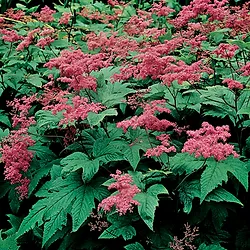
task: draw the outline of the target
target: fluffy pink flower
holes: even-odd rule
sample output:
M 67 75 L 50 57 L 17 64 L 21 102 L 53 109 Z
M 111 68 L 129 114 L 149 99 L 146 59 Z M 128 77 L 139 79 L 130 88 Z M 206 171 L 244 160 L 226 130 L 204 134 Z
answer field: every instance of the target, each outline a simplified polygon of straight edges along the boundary
M 47 37 L 39 39 L 36 45 L 37 46 L 43 49 L 44 49 L 45 46 L 49 46 L 52 42 L 54 42 L 55 39 L 53 39 L 50 37 Z
M 166 152 L 164 153 L 176 152 L 176 148 L 173 146 L 171 146 L 169 140 L 170 140 L 170 136 L 166 134 L 162 134 L 162 135 L 156 137 L 156 139 L 157 139 L 161 141 L 161 145 L 158 146 L 154 148 L 151 148 L 146 151 L 145 156 L 149 157 L 156 156 L 158 157 L 159 156 L 163 153 Z
M 250 76 L 250 62 L 247 63 L 247 64 L 242 67 L 241 67 L 239 71 L 241 71 L 243 76 Z
M 175 11 L 174 10 L 167 6 L 164 6 L 164 1 L 160 1 L 159 3 L 154 2 L 152 5 L 151 10 L 150 8 L 150 12 L 159 16 L 167 16 L 171 13 Z
M 53 114 L 57 114 L 58 112 L 63 111 L 63 113 L 64 119 L 61 120 L 59 124 L 60 125 L 66 124 L 73 123 L 77 121 L 82 121 L 86 119 L 88 115 L 89 112 L 92 112 L 97 113 L 103 109 L 104 107 L 99 103 L 89 103 L 88 99 L 78 96 L 73 97 L 72 100 L 72 104 L 70 103 L 68 98 L 62 96 L 62 98 L 58 98 L 59 103 L 51 105 L 44 107 L 44 109 L 49 110 L 51 110 Z
M 12 126 L 15 127 L 19 125 L 21 129 L 22 128 L 28 128 L 30 125 L 35 123 L 34 118 L 33 116 L 29 116 L 29 110 L 31 109 L 32 105 L 32 103 L 36 101 L 36 94 L 29 97 L 24 96 L 24 97 L 17 99 L 16 97 L 13 101 L 7 102 L 7 105 L 12 108 Z
M 117 189 L 118 193 L 103 200 L 102 201 L 98 206 L 98 210 L 102 209 L 106 212 L 107 212 L 111 211 L 112 207 L 116 205 L 116 210 L 119 214 L 120 215 L 125 215 L 127 211 L 131 212 L 133 211 L 133 207 L 134 205 L 138 206 L 139 202 L 133 199 L 134 196 L 141 191 L 136 185 L 132 185 L 133 179 L 132 181 L 132 177 L 128 174 L 121 175 L 121 171 L 117 170 L 116 174 L 112 174 L 109 176 L 114 177 L 112 178 L 116 180 L 116 182 L 111 184 L 108 188 L 109 190 L 112 189 Z
M 29 32 L 28 33 L 27 35 L 23 40 L 17 47 L 16 50 L 18 51 L 22 51 L 26 48 L 28 48 L 31 43 L 32 45 L 33 39 L 34 41 L 35 33 L 36 35 L 39 31 L 40 33 L 40 28 L 37 28 Z
M 1 29 L 0 32 L 2 35 L 3 33 L 2 40 L 9 42 L 16 42 L 23 39 L 23 37 L 18 35 L 16 31 L 14 30 L 10 30 L 12 31 L 5 29 Z
M 213 53 L 220 57 L 225 58 L 232 58 L 235 54 L 235 52 L 240 48 L 237 45 L 233 44 L 234 45 L 229 44 L 221 43 L 218 48 L 213 51 Z
M 28 187 L 29 181 L 27 178 L 23 177 L 23 173 L 27 172 L 31 162 L 33 156 L 32 152 L 28 151 L 28 147 L 34 145 L 35 141 L 31 139 L 31 138 L 27 133 L 27 129 L 21 129 L 14 131 L 6 138 L 2 142 L 2 147 L 0 151 L 2 154 L 1 160 L 6 165 L 4 166 L 5 170 L 4 171 L 5 179 L 10 181 L 11 184 L 19 184 L 20 186 L 16 188 L 20 195 L 20 199 L 26 197 L 28 193 Z
M 62 24 L 67 25 L 69 22 L 72 15 L 71 13 L 63 13 L 62 17 L 59 19 L 59 24 Z
M 57 12 L 51 9 L 46 5 L 46 6 L 41 9 L 40 13 L 33 13 L 33 16 L 37 17 L 39 21 L 46 22 L 50 22 L 54 21 L 54 19 L 53 14 Z
M 69 88 L 73 88 L 74 90 L 78 91 L 85 88 L 95 90 L 97 86 L 95 78 L 89 75 L 93 70 L 98 70 L 102 68 L 110 66 L 110 61 L 104 53 L 100 53 L 92 55 L 83 53 L 80 49 L 71 51 L 67 50 L 63 50 L 60 56 L 52 59 L 43 66 L 50 68 L 51 70 L 54 66 L 60 70 L 60 81 L 69 83 Z
M 9 8 L 11 9 L 8 9 L 5 13 L 6 16 L 15 20 L 19 20 L 23 18 L 25 15 L 25 13 L 21 10 L 14 11 L 13 8 Z
M 227 84 L 228 88 L 231 89 L 243 89 L 244 85 L 237 81 L 229 78 L 227 78 L 225 79 L 221 82 Z
M 143 114 L 139 116 L 133 116 L 131 119 L 123 121 L 117 123 L 117 127 L 123 129 L 125 133 L 130 126 L 132 129 L 136 129 L 138 127 L 143 127 L 147 129 L 159 131 L 164 131 L 168 128 L 172 126 L 174 127 L 176 124 L 165 119 L 159 120 L 155 115 L 156 112 L 163 113 L 163 112 L 170 113 L 170 110 L 165 107 L 165 100 L 155 100 L 150 103 L 145 105 Z
M 203 122 L 202 127 L 198 130 L 194 131 L 190 130 L 186 132 L 189 136 L 189 139 L 185 143 L 182 152 L 187 152 L 191 154 L 195 153 L 195 157 L 203 156 L 205 158 L 214 157 L 218 161 L 226 159 L 230 155 L 234 155 L 232 156 L 236 157 L 240 156 L 234 151 L 234 146 L 227 143 L 226 144 L 226 140 L 231 136 L 229 132 L 229 126 L 225 125 L 220 127 L 221 126 L 214 127 L 207 122 Z
M 47 28 L 43 29 L 40 33 L 39 32 L 40 36 L 46 36 L 51 35 L 55 33 L 55 30 L 52 28 Z

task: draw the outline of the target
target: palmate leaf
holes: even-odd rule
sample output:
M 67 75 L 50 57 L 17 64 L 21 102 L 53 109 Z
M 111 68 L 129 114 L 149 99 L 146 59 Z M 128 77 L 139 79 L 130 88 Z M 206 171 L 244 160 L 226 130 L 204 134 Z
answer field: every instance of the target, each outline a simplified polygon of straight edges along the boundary
M 127 250 L 145 250 L 143 246 L 139 243 L 137 242 L 133 243 L 130 244 L 125 246 L 124 248 Z
M 112 225 L 103 231 L 103 232 L 99 237 L 99 239 L 112 239 L 117 238 L 121 236 L 122 236 L 124 240 L 129 240 L 133 238 L 136 235 L 136 231 L 134 227 L 128 224 L 123 224 L 117 223 Z
M 129 94 L 134 92 L 136 91 L 130 88 L 129 89 L 130 85 L 131 84 L 118 82 L 113 83 L 107 82 L 108 83 L 97 89 L 97 90 L 99 101 L 100 102 L 108 108 L 114 107 L 116 105 L 122 103 L 126 100 L 125 96 Z
M 226 249 L 217 244 L 212 244 L 207 246 L 204 242 L 203 244 L 199 246 L 198 250 L 226 250 Z
M 11 224 L 11 228 L 3 232 L 5 236 L 6 234 L 8 237 L 16 233 L 21 223 L 22 219 L 22 218 L 16 216 L 11 214 L 6 215 L 9 217 L 8 223 L 9 222 Z
M 201 94 L 202 104 L 208 105 L 213 108 L 209 108 L 209 110 L 204 112 L 205 115 L 209 115 L 215 117 L 225 117 L 228 115 L 231 121 L 235 124 L 236 118 L 237 117 L 235 103 L 235 94 L 228 88 L 224 86 L 217 85 L 215 86 L 206 87 L 208 88 L 205 90 L 200 90 Z
M 209 202 L 211 201 L 220 202 L 224 201 L 229 202 L 236 203 L 242 206 L 243 206 L 239 199 L 238 199 L 232 194 L 226 190 L 221 187 L 218 187 L 206 196 L 205 201 Z
M 231 156 L 226 159 L 218 162 L 213 159 L 212 158 L 207 161 L 207 166 L 206 168 L 203 172 L 201 176 L 201 192 L 200 203 L 202 203 L 208 194 L 213 190 L 224 182 L 226 183 L 228 180 L 228 172 L 232 174 L 244 187 L 247 191 L 248 189 L 248 170 L 245 164 L 238 159 L 233 157 L 234 156 Z
M 96 160 L 103 162 L 105 164 L 112 161 L 119 161 L 124 160 L 124 157 L 122 152 L 124 141 L 120 140 L 114 140 L 113 142 L 111 138 L 99 138 L 94 142 L 93 151 L 93 156 L 94 156 Z
M 192 208 L 192 203 L 195 198 L 200 198 L 201 196 L 201 187 L 200 180 L 193 180 L 191 181 L 187 181 L 183 183 L 179 189 L 179 195 L 181 203 L 183 203 L 184 207 L 183 206 L 183 211 L 188 214 L 191 212 Z M 215 202 L 230 202 L 238 204 L 243 206 L 243 204 L 232 194 L 226 190 L 221 187 L 218 187 L 212 191 L 206 196 L 205 201 L 208 202 L 214 201 Z
M 138 201 L 141 205 L 138 205 L 138 212 L 140 216 L 147 226 L 153 231 L 153 225 L 155 214 L 156 207 L 159 205 L 158 200 L 159 202 L 158 195 L 161 194 L 168 194 L 168 192 L 166 188 L 161 184 L 156 184 L 148 188 L 146 192 L 142 192 L 135 195 L 134 199 Z
M 181 203 L 183 203 L 184 207 L 183 206 L 183 211 L 188 214 L 191 212 L 192 208 L 192 202 L 195 197 L 200 198 L 200 181 L 198 180 L 191 180 L 193 181 L 185 182 L 181 185 L 181 186 L 179 190 L 179 195 Z
M 96 195 L 99 199 L 101 194 L 95 194 L 99 189 L 99 182 L 95 183 L 95 182 L 85 185 L 79 176 L 74 174 L 69 175 L 65 180 L 60 177 L 48 184 L 46 188 L 47 192 L 44 190 L 42 193 L 43 198 L 38 201 L 32 208 L 27 216 L 23 220 L 17 233 L 18 238 L 28 231 L 44 224 L 42 245 L 44 246 L 58 230 L 63 230 L 63 229 L 67 223 L 67 214 L 70 214 L 72 218 L 72 230 L 73 232 L 77 231 L 86 220 L 95 206 L 94 201 Z
M 129 162 L 133 169 L 135 171 L 140 161 L 140 152 L 139 152 L 141 148 L 139 145 L 131 145 L 133 146 L 128 145 L 127 150 L 126 148 L 124 152 L 123 152 L 125 159 Z
M 192 172 L 197 170 L 203 167 L 204 163 L 204 159 L 202 158 L 196 158 L 188 153 L 177 153 L 174 157 L 170 157 L 169 161 L 170 163 L 170 169 L 174 174 L 178 174 L 181 175 L 185 173 L 187 174 L 191 174 Z
M 0 249 L 7 250 L 17 250 L 19 249 L 19 245 L 18 247 L 17 242 L 15 238 L 15 234 L 14 234 L 10 236 L 5 239 L 2 239 L 2 230 L 0 230 Z
M 117 116 L 118 114 L 117 110 L 114 108 L 110 108 L 112 109 L 107 109 L 103 111 L 98 113 L 98 114 L 93 112 L 89 112 L 88 115 L 87 119 L 89 123 L 90 126 L 92 127 L 100 124 L 101 120 L 102 122 L 104 118 L 108 116 Z
M 61 160 L 61 162 L 60 162 L 63 167 L 62 174 L 68 174 L 72 172 L 79 170 L 77 169 L 82 169 L 82 177 L 83 181 L 89 182 L 99 170 L 99 161 L 97 160 L 90 160 L 88 156 L 85 154 L 81 152 L 76 152 L 68 156 Z

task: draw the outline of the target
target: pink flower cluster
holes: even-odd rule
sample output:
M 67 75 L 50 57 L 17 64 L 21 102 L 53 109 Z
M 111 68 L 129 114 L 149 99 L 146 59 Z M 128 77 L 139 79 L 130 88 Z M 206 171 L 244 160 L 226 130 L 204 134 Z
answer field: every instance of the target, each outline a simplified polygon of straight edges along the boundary
M 240 48 L 237 45 L 233 44 L 234 45 L 229 44 L 221 43 L 218 48 L 213 51 L 213 53 L 222 58 L 227 58 L 225 59 L 231 58 L 235 56 L 235 52 Z
M 133 205 L 138 206 L 139 202 L 133 199 L 134 196 L 141 191 L 136 185 L 132 185 L 133 181 L 131 175 L 127 174 L 122 175 L 122 171 L 116 170 L 116 174 L 112 174 L 110 175 L 114 180 L 115 178 L 116 182 L 111 184 L 108 188 L 109 190 L 112 189 L 117 189 L 118 193 L 114 195 L 104 199 L 98 206 L 98 210 L 102 209 L 106 212 L 107 212 L 111 211 L 112 207 L 116 205 L 116 210 L 119 214 L 120 215 L 125 215 L 127 211 L 132 212 L 133 210 Z
M 24 11 L 20 10 L 15 11 L 13 10 L 15 9 L 11 8 L 9 9 L 5 12 L 6 16 L 15 20 L 21 20 L 25 15 Z
M 28 147 L 34 145 L 35 141 L 31 139 L 31 138 L 27 133 L 27 129 L 20 129 L 15 131 L 2 141 L 2 147 L 0 151 L 2 155 L 1 159 L 4 164 L 5 162 L 4 171 L 5 179 L 10 181 L 11 184 L 20 184 L 16 189 L 20 195 L 20 199 L 27 197 L 28 193 L 28 186 L 30 181 L 28 178 L 24 177 L 22 172 L 27 172 L 28 169 L 33 156 L 32 152 L 28 151 Z
M 53 114 L 57 114 L 58 112 L 63 111 L 63 115 L 64 117 L 65 118 L 60 121 L 59 125 L 75 123 L 75 121 L 82 121 L 86 119 L 88 115 L 89 112 L 92 112 L 97 113 L 103 109 L 104 108 L 102 104 L 100 103 L 87 103 L 89 102 L 87 98 L 85 98 L 78 96 L 74 96 L 71 100 L 66 97 L 59 99 L 59 103 L 53 105 L 49 105 L 43 108 L 43 109 L 47 110 L 51 110 Z
M 158 147 L 148 149 L 145 154 L 145 156 L 150 157 L 154 156 L 158 157 L 164 153 L 176 152 L 176 148 L 173 146 L 171 146 L 169 140 L 170 140 L 170 136 L 167 134 L 163 134 L 155 138 L 161 141 L 161 145 L 157 146 Z
M 29 45 L 33 42 L 34 36 L 34 35 L 40 31 L 40 29 L 38 28 L 36 29 L 35 29 L 29 32 L 25 38 L 23 40 L 17 47 L 16 50 L 18 51 L 22 51 L 26 48 L 30 46 Z
M 202 14 L 206 14 L 210 16 L 209 21 L 217 20 L 220 21 L 224 20 L 224 19 L 228 14 L 229 16 L 229 11 L 226 5 L 228 2 L 228 0 L 213 0 L 215 1 L 207 0 L 194 0 L 187 6 L 183 6 L 181 11 L 178 13 L 177 18 L 175 18 L 172 22 L 176 28 L 181 28 L 186 25 L 187 25 L 190 20 L 193 19 L 197 18 L 198 16 Z
M 221 82 L 227 84 L 228 88 L 231 89 L 243 89 L 244 85 L 242 84 L 238 81 L 228 78 L 225 79 Z
M 175 128 L 176 124 L 165 119 L 159 120 L 155 115 L 156 112 L 163 113 L 163 112 L 168 113 L 170 113 L 170 110 L 165 107 L 166 103 L 165 104 L 165 100 L 154 100 L 156 101 L 152 101 L 144 106 L 144 111 L 142 115 L 138 116 L 133 116 L 131 119 L 123 121 L 117 123 L 117 127 L 123 129 L 125 133 L 130 126 L 132 129 L 136 129 L 138 127 L 143 127 L 147 129 L 158 131 L 164 131 L 171 126 Z
M 218 161 L 226 159 L 230 155 L 234 155 L 232 156 L 236 157 L 240 156 L 234 151 L 234 146 L 227 143 L 226 144 L 226 140 L 231 136 L 229 132 L 229 126 L 227 125 L 214 127 L 207 122 L 202 122 L 202 126 L 199 130 L 191 131 L 193 130 L 186 131 L 190 138 L 185 142 L 182 152 L 187 152 L 191 154 L 195 153 L 195 157 L 203 156 L 205 158 L 214 157 Z
M 149 11 L 153 13 L 151 14 L 156 14 L 158 16 L 167 16 L 171 13 L 175 11 L 174 10 L 167 6 L 164 6 L 165 2 L 161 0 L 159 3 L 153 2 L 151 9 Z
M 59 20 L 59 24 L 62 24 L 67 25 L 69 22 L 72 15 L 73 14 L 69 13 L 66 12 L 64 13 L 63 14 Z
M 1 39 L 8 42 L 16 42 L 23 39 L 23 37 L 18 35 L 16 31 L 15 30 L 11 30 L 11 31 L 6 29 L 2 29 L 1 28 L 0 33 L 3 35 Z
M 54 21 L 53 13 L 54 15 L 56 12 L 57 11 L 50 9 L 47 5 L 41 9 L 40 13 L 33 13 L 33 16 L 37 17 L 38 20 L 42 22 L 50 22 Z
M 113 80 L 126 80 L 131 77 L 135 77 L 137 79 L 145 79 L 150 76 L 153 80 L 158 79 L 162 80 L 163 84 L 170 86 L 173 81 L 177 80 L 180 85 L 185 81 L 192 83 L 198 82 L 205 71 L 210 75 L 213 71 L 212 69 L 203 64 L 202 60 L 195 62 L 190 65 L 181 60 L 177 61 L 173 56 L 162 56 L 162 54 L 169 53 L 170 51 L 178 46 L 177 41 L 173 44 L 167 44 L 156 46 L 151 51 L 149 50 L 134 57 L 135 60 L 139 61 L 135 66 L 131 63 L 127 65 L 120 69 L 120 73 L 113 75 Z
M 51 69 L 54 67 L 60 69 L 60 78 L 56 79 L 62 82 L 69 83 L 69 87 L 75 90 L 75 91 L 79 91 L 83 89 L 87 89 L 96 90 L 97 85 L 95 78 L 89 75 L 91 71 L 110 66 L 110 61 L 106 57 L 105 53 L 100 53 L 92 55 L 90 54 L 85 54 L 79 49 L 77 50 L 71 50 L 73 51 L 66 50 L 62 51 L 60 56 L 52 59 L 43 66 L 50 68 Z
M 19 51 L 23 51 L 24 49 L 29 47 L 35 40 L 35 38 L 40 36 L 40 38 L 35 45 L 43 49 L 46 46 L 50 45 L 54 40 L 51 36 L 54 32 L 54 29 L 48 28 L 43 29 L 37 28 L 36 29 L 29 31 L 26 37 L 24 37 L 22 42 L 17 46 L 16 50 Z M 41 36 L 45 36 L 46 37 L 41 37 Z
M 244 66 L 240 68 L 240 72 L 241 71 L 243 76 L 250 76 L 250 62 L 248 62 L 248 64 L 247 62 L 245 66 L 244 64 Z
M 101 52 L 105 53 L 110 56 L 111 61 L 114 57 L 117 61 L 118 58 L 125 58 L 129 55 L 128 51 L 137 51 L 139 46 L 139 45 L 135 40 L 124 37 L 118 36 L 117 32 L 112 32 L 112 34 L 109 38 L 106 33 L 102 32 L 98 33 L 100 34 L 94 34 L 96 33 L 92 32 L 86 35 L 87 43 L 89 50 L 93 50 L 97 48 L 101 48 Z
M 36 45 L 37 46 L 43 49 L 46 47 L 44 46 L 48 46 L 53 42 L 54 42 L 55 39 L 52 38 L 48 36 L 49 37 L 41 38 L 39 39 Z
M 21 129 L 27 128 L 32 124 L 34 124 L 35 123 L 34 118 L 33 116 L 29 116 L 29 111 L 33 105 L 31 104 L 37 100 L 36 95 L 36 94 L 29 97 L 24 96 L 24 97 L 17 99 L 16 97 L 13 101 L 7 102 L 7 105 L 12 108 L 12 113 L 13 111 L 12 118 L 12 126 L 15 127 L 19 125 Z

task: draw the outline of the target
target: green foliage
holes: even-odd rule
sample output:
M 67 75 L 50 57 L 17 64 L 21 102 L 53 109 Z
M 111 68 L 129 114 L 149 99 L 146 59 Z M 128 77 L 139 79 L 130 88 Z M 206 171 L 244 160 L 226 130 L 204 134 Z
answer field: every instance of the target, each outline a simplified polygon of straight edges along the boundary
M 199 250 L 229 249 L 244 250 L 250 248 L 249 210 L 250 102 L 249 64 L 250 48 L 249 30 L 245 25 L 249 18 L 248 10 L 237 1 L 230 1 L 239 6 L 239 10 L 229 7 L 225 9 L 207 2 L 201 9 L 199 1 L 193 1 L 188 9 L 198 15 L 188 19 L 181 10 L 182 1 L 170 0 L 165 2 L 132 0 L 122 4 L 108 4 L 103 1 L 81 0 L 73 1 L 67 0 L 50 4 L 56 12 L 50 15 L 48 10 L 39 14 L 46 3 L 42 1 L 38 7 L 33 0 L 1 1 L 1 13 L 11 6 L 15 8 L 13 13 L 0 14 L 0 152 L 1 156 L 0 191 L 1 206 L 0 219 L 0 249 L 56 249 L 61 250 L 94 249 L 99 250 L 112 249 L 116 246 L 130 250 L 155 249 L 175 249 L 170 244 L 180 239 L 180 244 L 185 244 L 185 239 Z M 204 122 L 212 126 L 198 135 L 199 128 L 203 128 Z M 190 234 L 185 231 L 183 239 L 183 224 L 190 225 Z M 192 228 L 199 227 L 199 232 L 192 239 Z M 128 208 L 125 212 L 119 213 L 119 207 Z
M 159 204 L 158 202 L 159 200 L 158 195 L 161 194 L 168 194 L 168 192 L 164 186 L 160 184 L 155 184 L 147 189 L 146 192 L 143 192 L 136 195 L 135 198 L 140 204 L 138 207 L 138 212 L 140 216 L 147 226 L 153 231 L 153 225 L 155 216 L 155 212 L 156 208 Z

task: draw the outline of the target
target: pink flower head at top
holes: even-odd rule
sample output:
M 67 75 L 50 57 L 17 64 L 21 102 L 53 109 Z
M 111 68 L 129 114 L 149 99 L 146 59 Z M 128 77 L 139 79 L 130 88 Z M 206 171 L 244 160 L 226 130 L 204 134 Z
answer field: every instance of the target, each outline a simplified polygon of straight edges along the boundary
M 46 22 L 50 22 L 54 21 L 53 13 L 54 14 L 57 12 L 54 10 L 50 9 L 50 7 L 48 7 L 47 5 L 41 9 L 40 13 L 33 13 L 33 16 L 37 17 L 39 21 Z
M 202 156 L 205 158 L 214 157 L 218 161 L 226 159 L 230 155 L 234 155 L 232 156 L 236 157 L 240 156 L 234 151 L 234 146 L 224 142 L 232 135 L 228 132 L 230 127 L 227 125 L 214 127 L 207 122 L 202 122 L 202 126 L 199 130 L 191 131 L 193 130 L 186 131 L 190 138 L 185 142 L 182 152 L 187 152 L 191 154 L 194 153 L 196 158 Z
M 221 43 L 218 48 L 213 51 L 215 55 L 216 54 L 219 57 L 228 59 L 232 58 L 235 54 L 235 52 L 240 48 L 237 45 L 233 44 L 234 45 L 229 44 Z
M 228 88 L 231 89 L 243 89 L 244 85 L 237 81 L 229 78 L 227 78 L 225 79 L 221 82 L 227 84 Z
M 172 112 L 167 108 L 166 109 L 166 104 L 165 100 L 154 100 L 144 106 L 144 112 L 139 116 L 133 116 L 131 119 L 122 121 L 117 123 L 117 127 L 123 129 L 125 133 L 130 126 L 132 129 L 136 129 L 138 127 L 143 127 L 147 129 L 159 131 L 164 131 L 171 126 L 175 128 L 176 124 L 165 119 L 158 119 L 155 114 L 156 112 L 161 113 L 166 112 L 164 113 L 168 113 Z
M 133 205 L 139 205 L 139 202 L 133 199 L 134 196 L 141 191 L 136 185 L 132 185 L 133 179 L 132 181 L 132 177 L 128 174 L 121 175 L 122 171 L 116 170 L 116 174 L 112 174 L 110 176 L 117 181 L 113 183 L 108 187 L 109 191 L 111 189 L 117 189 L 118 193 L 109 197 L 105 198 L 98 206 L 98 210 L 102 209 L 106 212 L 112 211 L 111 210 L 115 204 L 116 208 L 116 209 L 120 216 L 126 214 L 127 211 L 132 212 L 133 210 Z
M 67 25 L 69 22 L 72 15 L 71 13 L 63 13 L 63 14 L 59 20 L 59 24 L 62 24 Z

